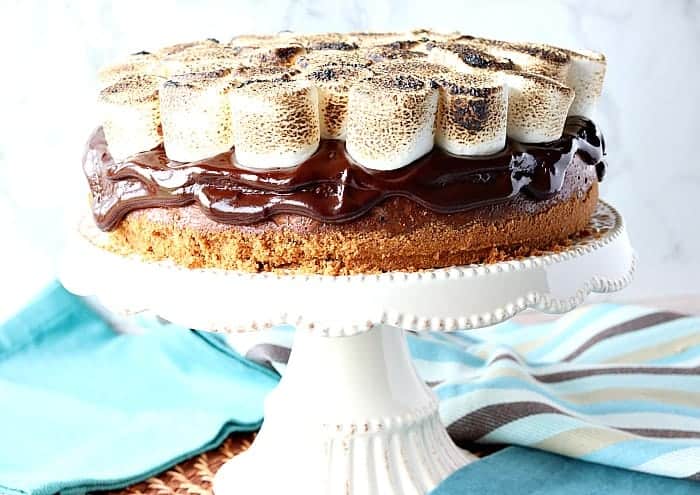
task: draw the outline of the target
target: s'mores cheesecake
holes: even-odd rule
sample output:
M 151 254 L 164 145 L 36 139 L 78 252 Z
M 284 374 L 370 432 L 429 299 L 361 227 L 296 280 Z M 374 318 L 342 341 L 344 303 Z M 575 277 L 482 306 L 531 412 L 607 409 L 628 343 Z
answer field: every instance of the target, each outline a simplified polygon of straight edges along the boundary
M 117 253 L 171 261 L 189 267 L 221 268 L 254 272 L 279 271 L 337 275 L 427 269 L 499 260 L 559 247 L 586 228 L 598 202 L 598 184 L 605 174 L 605 143 L 591 117 L 602 89 L 606 66 L 604 55 L 532 43 L 517 43 L 421 30 L 407 33 L 292 34 L 239 36 L 226 43 L 208 39 L 133 54 L 99 71 L 101 123 L 89 139 L 83 163 L 90 190 L 90 203 L 96 225 L 107 233 L 103 246 Z

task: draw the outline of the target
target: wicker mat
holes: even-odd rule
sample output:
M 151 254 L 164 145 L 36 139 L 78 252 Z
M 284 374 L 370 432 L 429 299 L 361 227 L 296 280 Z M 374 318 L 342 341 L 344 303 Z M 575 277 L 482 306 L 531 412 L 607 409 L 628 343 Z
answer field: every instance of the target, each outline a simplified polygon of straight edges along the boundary
M 124 494 L 137 495 L 141 494 L 156 495 L 180 494 L 187 495 L 211 495 L 211 485 L 214 475 L 221 465 L 236 455 L 246 450 L 251 444 L 256 434 L 251 433 L 232 435 L 216 449 L 201 454 L 179 464 L 167 471 L 145 481 L 113 494 Z
M 236 455 L 246 450 L 251 444 L 255 437 L 255 433 L 233 434 L 216 449 L 206 452 L 186 461 L 159 475 L 121 491 L 110 492 L 115 495 L 168 495 L 172 494 L 185 495 L 210 495 L 213 477 L 222 464 Z M 480 457 L 487 455 L 498 449 L 499 447 L 469 446 L 469 450 L 474 454 Z

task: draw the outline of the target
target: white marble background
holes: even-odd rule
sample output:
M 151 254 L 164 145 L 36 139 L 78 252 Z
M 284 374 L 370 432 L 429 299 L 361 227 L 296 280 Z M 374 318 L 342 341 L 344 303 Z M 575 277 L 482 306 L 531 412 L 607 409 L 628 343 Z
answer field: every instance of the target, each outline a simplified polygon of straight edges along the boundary
M 39 2 L 4 0 L 0 6 L 0 96 L 0 320 L 16 309 L 34 292 L 54 276 L 66 208 L 85 199 L 80 159 L 85 138 L 95 125 L 95 71 L 99 65 L 124 54 L 169 43 L 212 36 L 223 40 L 242 32 L 378 30 L 400 30 L 424 26 L 516 40 L 535 40 L 605 52 L 610 63 L 598 120 L 607 138 L 610 168 L 602 194 L 624 213 L 642 263 L 635 285 L 616 297 L 625 299 L 667 296 L 700 292 L 700 163 L 697 149 L 700 133 L 700 0 L 592 0 L 532 1 L 502 0 L 480 1 L 443 1 L 357 0 L 348 2 L 291 0 L 201 1 L 67 1 Z

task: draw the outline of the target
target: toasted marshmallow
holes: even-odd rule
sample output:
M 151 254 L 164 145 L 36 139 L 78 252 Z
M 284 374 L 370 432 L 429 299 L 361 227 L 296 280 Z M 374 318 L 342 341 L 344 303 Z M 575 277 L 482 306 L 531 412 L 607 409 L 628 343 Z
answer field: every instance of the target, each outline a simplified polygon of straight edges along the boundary
M 349 51 L 335 50 L 319 50 L 309 52 L 297 58 L 296 62 L 296 66 L 303 70 L 314 70 L 331 65 L 343 65 L 355 67 L 366 67 L 372 62 L 366 58 L 363 53 L 358 50 Z
M 347 34 L 357 43 L 360 48 L 364 48 L 391 43 L 397 40 L 406 39 L 405 34 L 397 32 L 374 32 L 370 33 L 366 32 L 352 32 Z
M 518 43 L 463 36 L 459 40 L 496 56 L 512 60 L 522 70 L 546 76 L 556 80 L 565 84 L 569 70 L 570 58 L 566 51 L 552 46 L 536 43 Z
M 238 81 L 242 83 L 246 83 L 264 81 L 288 81 L 296 77 L 300 71 L 293 67 L 290 68 L 282 66 L 270 65 L 268 66 L 256 66 L 252 67 L 248 66 L 239 67 L 232 72 L 233 77 Z
M 231 112 L 228 98 L 228 94 L 233 84 L 230 70 L 222 69 L 216 71 L 178 75 L 173 77 L 164 83 L 160 90 L 161 116 L 166 156 L 173 160 L 184 162 L 197 161 L 230 150 L 233 144 L 231 121 Z
M 467 74 L 481 74 L 488 72 L 497 74 L 508 88 L 508 112 L 507 135 L 519 141 L 531 143 L 552 141 L 561 137 L 568 110 L 574 97 L 574 91 L 558 81 L 536 73 L 520 71 L 511 60 L 485 51 L 466 43 L 449 42 L 451 43 L 437 43 L 430 47 L 428 60 L 447 65 Z
M 218 40 L 212 38 L 200 40 L 190 42 L 180 43 L 164 47 L 160 49 L 155 54 L 160 57 L 167 57 L 194 48 L 199 48 L 216 47 L 221 46 Z
M 387 75 L 391 76 L 398 75 L 409 75 L 418 78 L 424 82 L 431 83 L 438 78 L 443 78 L 452 72 L 449 69 L 441 65 L 430 62 L 424 59 L 414 59 L 412 60 L 390 60 L 385 62 L 373 64 L 370 68 L 373 73 L 379 75 Z
M 100 88 L 104 88 L 113 84 L 128 75 L 142 75 L 165 76 L 166 72 L 159 58 L 154 54 L 147 52 L 140 52 L 130 55 L 128 58 L 116 63 L 107 65 L 101 68 L 98 72 L 98 83 Z
M 136 153 L 149 150 L 159 145 L 162 141 L 160 122 L 160 109 L 158 95 L 160 79 L 153 76 L 132 74 L 124 77 L 115 83 L 103 89 L 99 94 L 98 105 L 102 120 L 102 124 L 111 155 L 118 162 Z
M 232 47 L 256 47 L 267 46 L 280 43 L 280 39 L 283 35 L 267 35 L 269 34 L 262 35 L 250 34 L 248 35 L 239 35 L 232 38 L 228 44 Z
M 525 143 L 549 142 L 561 138 L 565 121 L 570 106 L 574 98 L 574 90 L 554 80 L 541 75 L 524 72 L 506 71 L 503 75 L 503 79 L 508 87 L 508 115 L 507 134 L 512 138 Z
M 604 55 L 598 53 L 587 51 L 576 51 L 568 50 L 571 61 L 566 84 L 575 90 L 575 98 L 569 110 L 569 115 L 575 115 L 587 117 L 591 117 L 598 99 L 601 93 L 606 71 L 606 61 Z
M 294 35 L 290 38 L 293 43 L 297 43 L 309 50 L 319 50 L 350 51 L 358 49 L 358 45 L 351 35 L 340 33 L 327 33 L 325 34 L 301 35 Z
M 236 161 L 243 166 L 255 169 L 284 168 L 297 165 L 307 159 L 317 150 L 320 139 L 320 128 L 317 89 L 307 81 L 289 80 L 285 81 L 258 81 L 243 85 L 230 92 L 230 100 L 234 129 L 234 140 Z
M 307 50 L 301 46 L 290 45 L 286 46 L 275 46 L 267 47 L 245 48 L 235 49 L 242 63 L 248 66 L 281 66 L 286 67 L 293 66 L 299 57 L 307 53 Z
M 495 74 L 484 73 L 479 75 L 451 74 L 435 81 L 439 86 L 440 94 L 435 128 L 436 130 L 435 141 L 438 146 L 456 155 L 486 155 L 496 153 L 504 148 L 506 140 L 508 96 L 507 89 Z
M 438 91 L 430 84 L 416 77 L 400 74 L 398 75 L 378 75 L 364 80 L 353 86 L 349 94 L 346 145 L 347 151 L 357 162 L 366 167 L 377 170 L 393 170 L 407 165 L 429 152 L 433 148 L 435 115 L 437 109 Z
M 365 33 L 302 35 L 292 33 L 238 36 L 225 45 L 211 39 L 173 45 L 152 53 L 142 52 L 100 70 L 99 79 L 105 90 L 100 96 L 108 139 L 117 159 L 151 148 L 160 142 L 159 119 L 167 154 L 175 161 L 194 161 L 229 150 L 235 144 L 239 162 L 249 167 L 262 168 L 294 166 L 316 150 L 320 138 L 347 140 L 347 150 L 358 162 L 370 168 L 385 170 L 402 167 L 429 151 L 434 143 L 453 153 L 465 155 L 489 154 L 503 148 L 504 111 L 506 135 L 523 142 L 545 142 L 560 138 L 567 114 L 590 117 L 601 90 L 605 72 L 605 57 L 591 52 L 566 50 L 542 44 L 509 42 L 422 30 L 400 33 Z M 159 76 L 164 84 L 153 90 Z M 130 133 L 142 136 L 125 138 Z
M 447 33 L 442 33 L 438 32 L 428 29 L 415 29 L 406 34 L 411 39 L 425 41 L 435 41 L 440 42 L 447 41 L 459 35 L 459 32 Z
M 562 50 L 548 45 L 532 43 L 503 43 L 495 45 L 502 47 L 496 53 L 509 58 L 519 65 L 523 70 L 543 75 L 565 84 L 570 65 L 570 58 L 566 52 Z
M 162 62 L 166 69 L 168 77 L 176 75 L 192 73 L 204 73 L 235 68 L 241 66 L 241 60 L 237 55 L 236 51 L 229 47 L 218 45 L 197 45 L 192 47 L 184 49 L 173 54 L 162 58 Z
M 428 53 L 428 61 L 454 68 L 456 71 L 471 73 L 481 70 L 513 70 L 518 68 L 513 61 L 507 58 L 496 56 L 485 51 L 468 44 L 451 42 L 428 42 L 425 46 Z
M 423 59 L 427 58 L 427 54 L 420 51 L 416 51 L 406 48 L 397 48 L 400 46 L 409 46 L 420 45 L 420 42 L 398 42 L 394 43 L 372 47 L 363 50 L 364 56 L 372 62 L 382 62 L 394 60 L 408 61 L 409 60 Z
M 347 66 L 327 66 L 304 74 L 307 79 L 316 86 L 318 93 L 321 138 L 328 139 L 345 139 L 346 131 L 347 108 L 349 91 L 353 83 L 371 76 L 372 72 L 368 68 Z

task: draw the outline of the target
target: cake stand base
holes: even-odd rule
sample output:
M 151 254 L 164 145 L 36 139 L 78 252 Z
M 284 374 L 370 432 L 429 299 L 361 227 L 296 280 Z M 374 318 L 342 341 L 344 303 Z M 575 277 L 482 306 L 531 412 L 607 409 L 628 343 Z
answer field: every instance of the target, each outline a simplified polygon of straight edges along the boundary
M 418 376 L 411 361 L 404 330 L 379 324 L 367 332 L 342 338 L 327 338 L 313 332 L 297 331 L 287 370 L 279 385 L 268 397 L 265 406 L 265 422 L 250 450 L 226 463 L 216 474 L 214 486 L 215 495 L 302 493 L 310 495 L 354 494 L 371 495 L 425 495 L 453 472 L 470 461 L 469 457 L 453 444 L 439 418 L 437 401 L 433 393 Z

